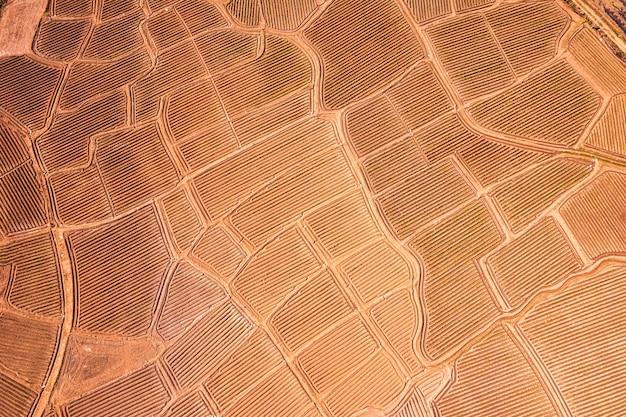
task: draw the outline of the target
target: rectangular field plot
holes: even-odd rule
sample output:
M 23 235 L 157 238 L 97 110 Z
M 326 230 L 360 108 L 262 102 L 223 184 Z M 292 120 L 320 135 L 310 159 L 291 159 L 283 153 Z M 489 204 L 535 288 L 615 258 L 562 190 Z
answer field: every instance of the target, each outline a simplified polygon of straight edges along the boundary
M 313 277 L 281 306 L 270 318 L 270 325 L 276 330 L 285 346 L 292 352 L 296 352 L 326 329 L 349 315 L 353 311 L 337 285 L 333 277 L 327 270 Z
M 473 105 L 469 108 L 469 112 L 480 125 L 496 131 L 546 142 L 550 142 L 566 146 L 571 146 L 576 143 L 586 125 L 597 111 L 600 104 L 601 98 L 584 79 L 565 61 L 561 60 L 541 72 L 534 74 L 528 79 L 493 97 Z
M 624 304 L 626 297 L 626 270 L 622 264 L 606 264 L 598 270 L 566 288 L 561 292 L 536 304 L 519 323 L 521 328 L 557 385 L 573 415 L 589 417 L 598 415 L 609 416 L 620 416 L 626 401 L 626 380 L 625 345 L 617 342 L 626 337 L 626 320 Z M 555 344 L 554 335 L 559 337 Z
M 227 214 L 239 203 L 247 199 L 262 186 L 284 170 L 337 144 L 336 136 L 330 124 L 314 119 L 309 119 L 273 135 L 257 145 L 246 149 L 201 173 L 193 180 L 204 206 L 213 218 L 220 218 Z
M 612 93 L 626 93 L 626 65 L 617 58 L 613 54 L 607 46 L 603 44 L 600 38 L 591 28 L 584 26 L 570 42 L 569 49 L 576 61 L 581 64 L 587 73 L 601 86 Z
M 332 330 L 321 337 L 299 355 L 297 362 L 318 393 L 325 394 L 353 372 L 373 354 L 378 350 L 377 343 L 358 317 L 354 317 L 345 322 L 340 324 Z
M 411 286 L 411 271 L 406 261 L 384 239 L 379 241 L 359 251 L 340 264 L 340 269 L 346 277 L 364 303 L 368 303 L 392 290 L 403 287 Z
M 356 182 L 341 151 L 335 150 L 287 172 L 269 185 L 266 190 L 257 194 L 237 209 L 232 216 L 232 223 L 254 246 L 259 246 L 282 228 L 302 216 L 304 212 L 310 210 L 348 190 L 356 186 Z
M 480 15 L 465 15 L 431 26 L 426 31 L 434 45 L 436 54 L 463 100 L 470 100 L 508 86 L 514 81 L 514 75 L 506 59 L 501 52 L 485 20 Z
M 251 336 L 233 353 L 231 357 L 206 379 L 204 386 L 218 406 L 219 410 L 225 410 L 247 391 L 269 375 L 271 371 L 283 363 L 283 357 L 264 331 L 257 328 Z
M 426 161 L 420 149 L 416 143 L 412 138 L 407 138 L 366 158 L 363 162 L 363 166 L 374 193 L 379 193 L 408 177 L 418 172 L 426 166 Z
M 418 313 L 410 292 L 406 290 L 402 290 L 380 301 L 373 306 L 370 312 L 371 317 L 395 350 L 410 369 L 411 374 L 415 374 L 424 368 L 416 355 L 413 340 L 418 329 Z
M 504 213 L 514 233 L 517 233 L 534 220 L 560 196 L 580 182 L 591 173 L 592 165 L 566 159 L 558 159 L 546 162 L 521 175 L 517 176 L 498 185 L 492 190 L 491 194 Z
M 164 144 L 163 139 L 155 124 L 149 124 L 140 128 L 100 138 L 97 145 L 96 157 L 105 187 L 109 195 L 115 213 L 122 213 L 129 209 L 136 208 L 150 199 L 162 194 L 176 186 L 178 182 L 178 174 L 173 163 L 168 154 Z
M 498 325 L 485 339 L 478 343 L 457 361 L 457 378 L 445 396 L 435 402 L 442 415 L 471 416 L 488 409 L 495 416 L 513 415 L 519 410 L 526 410 L 525 416 L 534 417 L 557 417 L 558 415 L 543 385 L 529 364 L 526 358 L 502 327 Z M 483 395 L 485 384 L 491 387 L 489 395 Z M 499 358 L 495 362 L 492 358 Z
M 404 239 L 429 222 L 444 214 L 464 202 L 469 200 L 475 195 L 474 191 L 463 177 L 450 159 L 446 159 L 436 164 L 428 166 L 384 193 L 377 198 L 380 207 L 398 237 Z M 436 184 L 447 184 L 446 190 L 439 188 Z
M 259 316 L 263 320 L 277 307 L 278 303 L 291 293 L 298 286 L 303 283 L 311 276 L 319 271 L 321 266 L 296 229 L 292 228 L 284 232 L 276 239 L 269 243 L 255 255 L 251 262 L 236 276 L 231 285 L 245 300 Z
M 349 194 L 325 206 L 305 217 L 305 221 L 324 247 L 333 258 L 341 258 L 367 243 L 372 241 L 381 235 L 367 207 L 363 194 L 359 191 L 354 191 Z
M 567 27 L 569 19 L 566 13 L 552 1 L 536 1 L 534 2 L 523 2 L 512 4 L 502 4 L 498 7 L 486 13 L 486 18 L 517 76 L 522 76 L 537 67 L 548 62 L 557 53 L 557 42 Z
M 493 273 L 496 284 L 499 285 L 512 308 L 515 309 L 521 306 L 540 290 L 563 282 L 567 276 L 582 267 L 582 263 L 574 251 L 571 245 L 553 218 L 547 216 L 539 223 L 510 243 L 492 254 L 487 260 L 487 264 Z
M 155 306 L 165 274 L 170 263 L 170 257 L 153 206 L 147 206 L 131 214 L 95 228 L 74 231 L 68 235 L 72 259 L 75 263 L 76 273 L 77 309 L 75 316 L 75 326 L 89 331 L 137 336 L 146 334 L 151 323 Z

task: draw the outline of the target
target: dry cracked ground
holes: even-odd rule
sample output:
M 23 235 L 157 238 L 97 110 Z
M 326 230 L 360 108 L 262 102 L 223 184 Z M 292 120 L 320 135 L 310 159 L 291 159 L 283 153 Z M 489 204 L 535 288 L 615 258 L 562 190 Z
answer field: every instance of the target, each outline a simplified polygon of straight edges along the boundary
M 560 1 L 446 0 L 53 0 L 36 19 L 25 52 L 0 57 L 0 417 L 94 417 L 98 416 L 387 417 L 623 417 L 626 413 L 626 66 L 612 55 L 597 33 Z

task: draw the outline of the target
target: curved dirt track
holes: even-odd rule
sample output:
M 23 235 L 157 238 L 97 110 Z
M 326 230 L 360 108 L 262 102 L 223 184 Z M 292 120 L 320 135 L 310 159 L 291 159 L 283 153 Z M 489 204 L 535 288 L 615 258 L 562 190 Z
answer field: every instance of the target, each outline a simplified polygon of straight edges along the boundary
M 480 0 L 52 0 L 35 33 L 0 59 L 0 417 L 187 416 L 304 417 L 621 416 L 626 408 L 626 304 L 626 68 L 586 23 L 558 0 L 498 1 Z M 9 34 L 26 32 L 2 18 Z

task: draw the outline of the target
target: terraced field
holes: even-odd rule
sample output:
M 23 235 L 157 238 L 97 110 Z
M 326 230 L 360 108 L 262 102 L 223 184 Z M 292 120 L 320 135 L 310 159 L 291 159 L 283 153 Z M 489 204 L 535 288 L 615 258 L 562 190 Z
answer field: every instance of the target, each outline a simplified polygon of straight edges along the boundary
M 626 416 L 626 69 L 586 22 L 558 0 L 50 0 L 45 16 L 34 5 L 33 38 L 12 49 L 0 48 L 0 417 L 183 417 L 531 417 Z M 11 10 L 0 22 L 0 28 L 10 27 Z

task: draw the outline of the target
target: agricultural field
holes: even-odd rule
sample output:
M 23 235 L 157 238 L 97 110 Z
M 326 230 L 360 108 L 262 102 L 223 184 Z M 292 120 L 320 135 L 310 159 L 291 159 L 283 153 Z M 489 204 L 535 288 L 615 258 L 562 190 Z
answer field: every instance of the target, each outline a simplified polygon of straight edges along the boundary
M 626 413 L 626 67 L 595 29 L 562 0 L 52 0 L 10 0 L 0 21 L 0 417 L 504 417 L 620 417 Z

